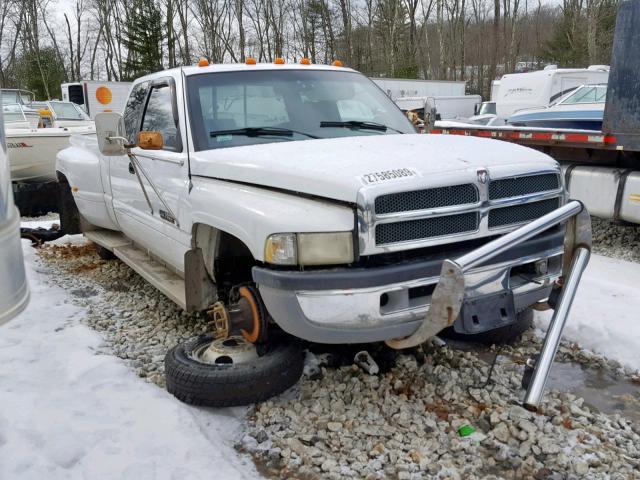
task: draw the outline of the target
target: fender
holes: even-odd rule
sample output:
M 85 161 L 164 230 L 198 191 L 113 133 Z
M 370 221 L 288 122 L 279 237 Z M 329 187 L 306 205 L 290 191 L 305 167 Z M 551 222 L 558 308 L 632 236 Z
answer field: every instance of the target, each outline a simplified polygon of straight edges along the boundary
M 300 232 L 322 232 L 353 231 L 355 223 L 355 212 L 353 208 L 326 200 L 309 198 L 297 195 L 225 181 L 201 177 L 192 177 L 193 187 L 188 199 L 192 216 L 192 224 L 205 224 L 235 236 L 245 244 L 251 252 L 255 260 L 264 262 L 264 248 L 267 237 L 275 233 Z
M 97 141 L 94 137 L 88 139 L 71 136 L 70 141 L 71 145 L 58 153 L 56 157 L 56 171 L 62 173 L 66 178 L 68 182 L 78 209 L 84 219 L 95 226 L 114 230 L 120 230 L 110 212 L 111 206 L 107 205 L 102 180 L 101 157 L 98 152 Z

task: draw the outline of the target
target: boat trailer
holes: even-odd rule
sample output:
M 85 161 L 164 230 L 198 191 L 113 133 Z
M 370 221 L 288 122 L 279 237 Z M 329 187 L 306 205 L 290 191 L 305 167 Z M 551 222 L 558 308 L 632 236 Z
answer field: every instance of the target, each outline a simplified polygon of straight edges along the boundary
M 562 275 L 555 287 L 558 294 L 554 307 L 554 312 L 539 355 L 536 360 L 530 359 L 528 363 L 534 365 L 523 403 L 524 408 L 534 411 L 538 409 L 547 380 L 573 300 L 583 272 L 587 265 L 591 250 L 591 221 L 587 209 L 581 202 L 574 200 L 551 212 L 454 260 L 444 260 L 439 281 L 432 295 L 431 305 L 422 323 L 414 333 L 408 337 L 386 341 L 387 345 L 396 349 L 415 347 L 438 334 L 442 329 L 451 326 L 460 313 L 465 291 L 465 273 L 517 245 L 559 224 L 566 222 L 565 230 Z

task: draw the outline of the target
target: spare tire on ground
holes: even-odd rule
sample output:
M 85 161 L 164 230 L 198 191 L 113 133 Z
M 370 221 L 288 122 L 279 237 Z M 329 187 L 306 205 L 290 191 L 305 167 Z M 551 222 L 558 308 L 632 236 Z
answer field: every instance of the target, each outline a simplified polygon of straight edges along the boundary
M 216 340 L 210 333 L 192 338 L 170 350 L 165 357 L 165 370 L 167 390 L 181 401 L 193 405 L 219 407 L 245 405 L 263 401 L 286 390 L 295 384 L 302 374 L 304 359 L 304 352 L 300 344 L 289 339 L 283 340 L 268 346 L 261 346 L 257 349 L 241 337 L 234 337 Z

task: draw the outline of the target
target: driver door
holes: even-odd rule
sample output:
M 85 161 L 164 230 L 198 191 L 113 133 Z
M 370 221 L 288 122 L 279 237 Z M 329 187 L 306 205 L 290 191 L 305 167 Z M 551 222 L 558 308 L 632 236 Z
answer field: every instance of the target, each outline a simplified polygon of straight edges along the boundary
M 174 78 L 168 77 L 137 85 L 132 91 L 125 112 L 125 128 L 130 143 L 136 143 L 139 131 L 159 132 L 163 139 L 162 149 L 152 150 L 135 147 L 130 150 L 137 162 L 131 161 L 127 156 L 111 157 L 109 166 L 113 207 L 118 224 L 128 237 L 154 254 L 181 271 L 183 266 L 184 251 L 188 248 L 188 240 L 181 235 L 177 213 L 178 204 L 188 187 L 188 167 L 178 120 Z
M 127 155 L 108 157 L 109 185 L 105 185 L 105 192 L 110 192 L 113 209 L 116 220 L 121 230 L 135 242 L 145 246 L 149 243 L 149 231 L 153 223 L 151 211 L 133 167 L 132 163 Z M 136 143 L 141 124 L 142 115 L 146 104 L 150 88 L 149 81 L 135 85 L 131 92 L 124 111 L 124 119 L 127 139 L 130 144 Z M 151 188 L 142 176 L 143 183 L 148 195 Z M 136 148 L 132 150 L 140 150 Z

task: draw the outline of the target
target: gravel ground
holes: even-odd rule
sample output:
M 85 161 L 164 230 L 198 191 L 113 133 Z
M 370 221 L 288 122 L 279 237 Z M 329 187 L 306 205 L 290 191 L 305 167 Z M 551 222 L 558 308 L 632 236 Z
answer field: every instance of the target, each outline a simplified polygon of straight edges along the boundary
M 615 258 L 618 258 L 630 261 L 640 262 L 640 226 L 630 225 L 614 225 L 609 221 L 592 217 L 593 250 L 596 253 Z
M 520 407 L 522 392 L 519 388 L 525 357 L 539 347 L 539 339 L 529 333 L 520 345 L 507 349 L 513 361 L 497 365 L 488 388 L 484 388 L 489 368 L 475 353 L 431 345 L 399 357 L 394 368 L 380 376 L 369 375 L 353 365 L 340 368 L 321 368 L 320 373 L 303 379 L 294 398 L 269 401 L 255 407 L 250 417 L 251 432 L 241 440 L 242 447 L 261 459 L 270 473 L 281 478 L 386 478 L 409 479 L 432 478 L 466 479 L 483 478 L 527 479 L 568 478 L 619 479 L 640 478 L 640 426 L 617 415 L 605 415 L 591 409 L 572 394 L 551 391 L 546 394 L 540 413 L 534 414 Z M 618 365 L 563 345 L 557 358 L 616 370 L 623 375 Z M 477 432 L 468 437 L 460 437 L 459 428 L 464 425 L 472 425 Z
M 539 350 L 539 338 L 529 332 L 517 346 L 502 348 L 489 385 L 484 389 L 493 352 L 480 349 L 470 351 L 430 344 L 396 358 L 369 348 L 384 372 L 374 376 L 351 364 L 353 352 L 309 354 L 305 376 L 297 386 L 275 399 L 253 407 L 248 418 L 246 435 L 238 442 L 238 449 L 252 454 L 267 476 L 274 478 L 403 478 L 588 478 L 617 479 L 640 478 L 640 426 L 616 414 L 607 415 L 590 408 L 572 394 L 553 391 L 546 393 L 541 413 L 533 414 L 516 405 L 521 401 L 520 381 L 525 357 Z M 88 308 L 86 323 L 105 335 L 104 349 L 126 360 L 139 376 L 164 388 L 163 359 L 167 350 L 183 339 L 208 330 L 204 317 L 186 314 L 121 262 L 100 260 L 91 245 L 51 245 L 41 248 L 42 271 L 71 293 L 75 302 Z M 562 344 L 557 360 L 576 362 L 589 369 L 605 370 L 615 377 L 638 379 L 637 373 L 569 344 Z M 477 430 L 470 437 L 461 437 L 457 430 L 466 423 Z M 627 399 L 640 407 L 640 394 Z
M 46 245 L 40 249 L 43 271 L 52 276 L 56 284 L 66 289 L 74 298 L 75 303 L 87 307 L 88 313 L 84 321 L 105 336 L 104 350 L 128 361 L 138 375 L 164 388 L 164 357 L 167 351 L 182 340 L 210 330 L 203 317 L 186 313 L 144 280 L 126 265 L 118 260 L 106 261 L 99 259 L 92 244 L 78 246 L 62 245 Z

